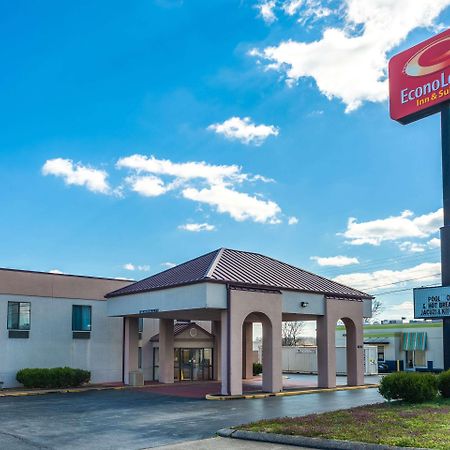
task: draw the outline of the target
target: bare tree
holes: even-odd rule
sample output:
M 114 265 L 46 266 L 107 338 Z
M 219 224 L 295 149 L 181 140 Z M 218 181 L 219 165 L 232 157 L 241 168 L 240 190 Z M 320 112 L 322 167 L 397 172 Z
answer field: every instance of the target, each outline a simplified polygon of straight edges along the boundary
M 294 346 L 299 345 L 301 338 L 301 334 L 304 327 L 304 323 L 299 321 L 290 321 L 286 322 L 283 322 L 282 329 L 282 346 Z
M 364 321 L 365 324 L 368 324 L 372 322 L 374 318 L 375 318 L 384 310 L 384 306 L 381 300 L 380 300 L 376 298 L 372 301 L 372 318 L 365 318 Z

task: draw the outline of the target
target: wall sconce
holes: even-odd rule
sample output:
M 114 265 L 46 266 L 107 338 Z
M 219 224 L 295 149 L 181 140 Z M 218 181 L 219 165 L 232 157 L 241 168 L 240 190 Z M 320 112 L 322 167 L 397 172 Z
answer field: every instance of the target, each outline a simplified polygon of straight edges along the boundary
M 307 302 L 302 301 L 300 304 L 301 307 L 303 308 L 308 307 L 309 303 Z

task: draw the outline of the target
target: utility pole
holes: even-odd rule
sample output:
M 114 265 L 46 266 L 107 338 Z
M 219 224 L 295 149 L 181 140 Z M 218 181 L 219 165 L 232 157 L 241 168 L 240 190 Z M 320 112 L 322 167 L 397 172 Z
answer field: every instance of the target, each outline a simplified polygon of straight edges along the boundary
M 441 274 L 442 286 L 450 286 L 450 103 L 446 103 L 442 106 L 441 115 L 441 134 L 442 156 L 443 201 L 444 226 L 440 229 L 441 243 Z M 444 370 L 450 369 L 450 317 L 443 317 L 443 353 Z

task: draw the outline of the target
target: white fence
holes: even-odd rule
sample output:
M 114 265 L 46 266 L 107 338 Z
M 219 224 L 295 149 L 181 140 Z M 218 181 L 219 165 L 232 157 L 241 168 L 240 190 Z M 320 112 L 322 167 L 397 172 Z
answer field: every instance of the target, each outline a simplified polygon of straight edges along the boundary
M 300 373 L 317 373 L 317 346 L 309 346 L 307 347 L 282 347 L 282 362 L 283 372 Z M 373 375 L 378 373 L 377 352 L 377 346 L 364 345 L 364 367 L 365 375 Z M 346 375 L 346 347 L 336 347 L 336 373 L 339 375 Z

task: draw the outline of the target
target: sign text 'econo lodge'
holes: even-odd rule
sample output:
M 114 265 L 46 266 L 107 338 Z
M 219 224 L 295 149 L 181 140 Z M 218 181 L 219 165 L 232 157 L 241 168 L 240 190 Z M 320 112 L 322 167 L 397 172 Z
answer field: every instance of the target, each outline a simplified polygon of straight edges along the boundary
M 434 113 L 444 101 L 450 101 L 450 29 L 393 57 L 389 64 L 390 94 L 390 112 L 393 119 L 405 124 Z

